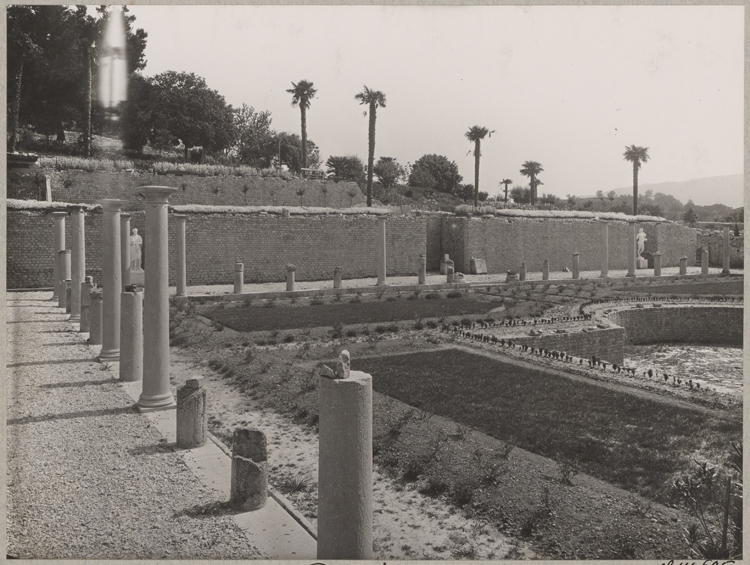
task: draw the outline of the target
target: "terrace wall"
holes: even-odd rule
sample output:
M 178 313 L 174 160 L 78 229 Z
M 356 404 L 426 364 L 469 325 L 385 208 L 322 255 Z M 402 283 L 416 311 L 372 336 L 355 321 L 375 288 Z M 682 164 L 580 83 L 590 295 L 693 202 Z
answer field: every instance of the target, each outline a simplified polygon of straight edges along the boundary
M 599 329 L 589 332 L 580 332 L 561 334 L 554 334 L 532 337 L 512 338 L 515 343 L 529 346 L 535 348 L 541 348 L 565 352 L 570 355 L 586 358 L 596 356 L 611 363 L 622 364 L 624 357 L 624 346 L 626 334 L 624 328 L 612 328 L 608 329 Z
M 698 242 L 699 247 L 707 247 L 709 252 L 709 265 L 712 267 L 723 267 L 724 250 L 723 241 L 723 235 L 721 232 L 715 233 L 704 233 L 699 235 Z M 730 229 L 730 268 L 744 268 L 744 237 L 734 237 L 733 230 Z

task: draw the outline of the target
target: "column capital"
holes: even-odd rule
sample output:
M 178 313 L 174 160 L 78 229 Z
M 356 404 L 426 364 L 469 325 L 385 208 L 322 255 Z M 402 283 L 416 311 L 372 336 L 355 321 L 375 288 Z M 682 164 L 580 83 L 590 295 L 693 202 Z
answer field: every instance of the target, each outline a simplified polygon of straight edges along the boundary
M 144 190 L 146 202 L 163 203 L 167 203 L 169 196 L 175 193 L 178 189 L 173 187 L 159 186 L 143 186 L 139 187 Z
M 117 199 L 103 199 L 98 202 L 102 208 L 103 212 L 120 212 L 121 208 L 125 201 Z
M 179 221 L 183 221 L 184 222 L 188 217 L 188 215 L 184 214 L 172 214 L 171 217 Z
M 654 256 L 660 256 L 663 254 L 660 252 L 656 251 L 651 254 Z
M 69 215 L 69 211 L 63 211 L 57 210 L 50 213 L 53 217 L 57 219 L 61 219 Z
M 67 206 L 67 212 L 72 213 L 85 212 L 88 207 L 88 205 L 84 204 L 75 204 L 75 203 Z
M 120 215 L 121 221 L 126 221 L 131 219 L 133 215 L 130 213 L 125 212 L 121 212 Z

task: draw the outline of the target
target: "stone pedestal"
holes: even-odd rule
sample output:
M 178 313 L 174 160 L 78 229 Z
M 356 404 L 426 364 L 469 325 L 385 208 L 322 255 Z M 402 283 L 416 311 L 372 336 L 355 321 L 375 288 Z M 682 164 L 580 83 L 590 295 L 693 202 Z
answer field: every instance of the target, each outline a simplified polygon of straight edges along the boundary
M 608 278 L 608 258 L 609 254 L 608 243 L 608 223 L 604 222 L 601 225 L 601 273 L 599 278 Z
M 100 201 L 103 212 L 102 235 L 102 287 L 103 295 L 102 318 L 102 347 L 99 357 L 102 361 L 119 361 L 120 345 L 120 301 L 123 287 L 121 278 L 122 274 L 120 231 L 120 213 L 122 201 L 109 199 Z
M 626 275 L 628 277 L 636 277 L 636 271 L 636 223 L 630 223 L 628 227 L 629 227 L 628 256 L 628 271 Z
M 286 268 L 286 291 L 294 291 L 295 283 L 295 276 L 296 266 L 292 264 L 288 264 Z
M 103 295 L 101 290 L 95 289 L 90 292 L 90 324 L 89 337 L 88 341 L 89 345 L 101 345 L 102 341 L 102 313 Z
M 143 388 L 137 405 L 144 408 L 162 408 L 174 406 L 175 402 L 170 389 L 169 374 L 169 296 L 168 273 L 168 218 L 167 211 L 168 197 L 178 189 L 169 187 L 148 186 L 141 187 L 145 195 L 145 230 L 147 241 L 144 247 L 146 264 L 144 298 L 144 343 Z
M 723 227 L 723 263 L 722 274 L 726 275 L 730 274 L 730 257 L 731 253 L 730 242 L 730 231 L 728 226 Z
M 187 215 L 174 214 L 173 217 L 176 221 L 177 242 L 176 251 L 176 296 L 187 296 L 186 273 L 186 223 Z
M 70 301 L 70 322 L 80 322 L 81 314 L 81 304 L 82 300 L 81 289 L 84 282 L 85 274 L 85 224 L 84 213 L 82 209 L 77 207 L 72 209 L 71 214 L 71 279 L 72 290 Z
M 207 424 L 206 389 L 202 387 L 203 377 L 195 376 L 187 380 L 185 384 L 177 389 L 176 430 L 176 442 L 178 447 L 188 449 L 199 447 L 205 444 L 207 440 Z
M 425 254 L 420 254 L 419 259 L 418 280 L 418 284 L 426 284 L 426 258 Z
M 687 265 L 688 257 L 684 256 L 680 258 L 680 268 L 679 273 L 682 277 L 683 276 L 687 274 Z
M 704 246 L 701 250 L 701 274 L 709 274 L 709 256 L 708 249 Z
M 57 211 L 50 213 L 54 220 L 53 235 L 53 293 L 52 300 L 58 300 L 61 284 L 62 278 L 60 273 L 59 252 L 65 249 L 66 244 L 65 237 L 65 219 L 69 213 L 61 211 Z
M 333 284 L 333 288 L 341 288 L 342 282 L 342 270 L 340 267 L 336 267 L 335 269 L 334 267 Z
M 472 257 L 470 261 L 470 269 L 472 274 L 487 274 L 486 262 L 484 259 L 474 258 Z
M 282 218 L 288 218 L 290 217 L 290 213 L 289 209 L 285 208 L 282 208 Z
M 578 253 L 572 253 L 572 279 L 580 279 L 580 268 L 579 264 L 580 254 Z
M 233 282 L 234 286 L 233 290 L 234 294 L 239 294 L 243 293 L 244 287 L 244 264 L 240 262 L 236 262 L 234 272 L 234 278 Z
M 71 250 L 63 250 L 58 253 L 59 258 L 58 261 L 58 273 L 61 278 L 58 287 L 58 308 L 66 308 L 65 280 L 71 280 Z
M 446 275 L 447 273 L 447 263 L 450 259 L 449 258 L 449 254 L 444 254 L 444 256 L 441 260 L 440 267 L 440 271 L 439 271 L 441 275 Z
M 129 281 L 129 272 L 131 259 L 130 252 L 131 219 L 132 215 L 127 213 L 120 213 L 120 236 L 121 270 L 121 280 L 122 290 L 124 291 L 125 287 L 131 284 L 139 284 Z
M 143 372 L 143 288 L 135 286 L 128 286 L 122 294 L 121 301 L 122 310 L 121 317 L 121 342 L 119 376 L 121 381 L 132 382 L 142 380 Z
M 525 262 L 522 262 L 519 272 L 519 281 L 526 281 L 527 267 Z
M 638 256 L 640 257 L 636 257 L 636 269 L 638 270 L 643 269 L 647 269 L 648 267 L 648 260 L 645 258 Z
M 381 286 L 386 284 L 386 218 L 377 218 L 377 285 Z
M 267 448 L 265 435 L 261 430 L 245 428 L 234 429 L 232 448 L 231 484 L 230 489 L 230 504 L 233 508 L 244 511 L 250 511 L 260 509 L 266 504 L 268 476 Z
M 90 331 L 90 326 L 91 312 L 90 314 L 91 300 L 90 293 L 95 287 L 92 276 L 87 276 L 80 287 L 80 295 L 81 299 L 80 310 L 80 316 L 79 333 L 86 333 Z
M 654 258 L 654 276 L 661 276 L 661 258 L 662 254 L 659 252 L 655 252 L 652 254 Z
M 351 371 L 348 378 L 340 379 L 320 378 L 319 397 L 319 484 L 318 507 L 318 559 L 373 559 L 372 463 L 372 380 L 370 375 L 357 371 Z
M 542 279 L 545 280 L 549 280 L 549 261 L 545 259 L 543 263 L 542 270 Z

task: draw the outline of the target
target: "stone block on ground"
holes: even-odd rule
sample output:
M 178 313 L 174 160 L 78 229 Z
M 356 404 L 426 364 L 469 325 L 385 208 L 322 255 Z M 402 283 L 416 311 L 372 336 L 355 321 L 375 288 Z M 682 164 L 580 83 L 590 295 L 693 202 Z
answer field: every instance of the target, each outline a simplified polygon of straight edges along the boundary
M 487 274 L 487 270 L 486 263 L 484 259 L 476 258 L 471 258 L 471 274 Z

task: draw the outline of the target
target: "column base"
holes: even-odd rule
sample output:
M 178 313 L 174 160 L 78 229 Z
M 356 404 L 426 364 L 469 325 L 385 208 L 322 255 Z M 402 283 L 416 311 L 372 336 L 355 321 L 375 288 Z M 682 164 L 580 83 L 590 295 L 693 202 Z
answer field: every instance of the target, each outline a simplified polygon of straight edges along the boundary
M 388 286 L 386 282 L 387 281 L 378 281 L 376 284 L 376 286 Z
M 68 320 L 68 321 L 76 323 L 80 323 L 80 315 L 76 316 L 71 315 Z
M 179 297 L 183 297 L 187 296 L 187 293 L 183 292 L 179 292 L 175 294 L 177 295 L 175 296 Z M 237 292 L 234 293 L 237 294 Z
M 629 277 L 635 278 L 636 276 L 636 274 L 634 273 L 628 273 L 624 276 Z
M 606 279 L 610 278 L 608 274 L 609 273 L 602 273 L 598 278 L 602 279 Z
M 101 361 L 108 361 L 106 362 L 115 361 L 119 361 L 120 357 L 120 352 L 119 348 L 116 349 L 102 350 L 97 358 Z
M 731 274 L 730 270 L 722 270 L 721 273 L 721 275 L 729 275 Z
M 136 404 L 140 411 L 148 411 L 169 409 L 176 407 L 176 403 L 171 392 L 165 394 L 154 396 L 147 396 L 141 394 Z

